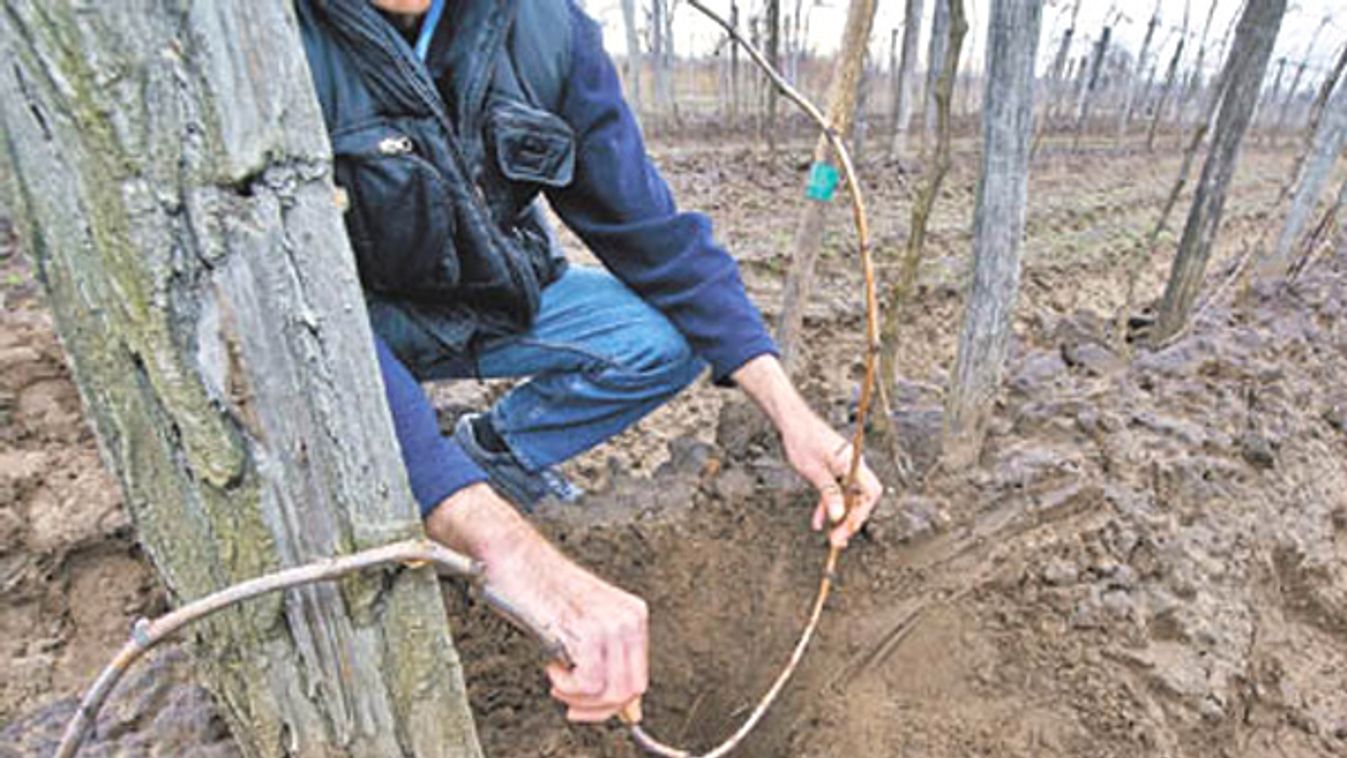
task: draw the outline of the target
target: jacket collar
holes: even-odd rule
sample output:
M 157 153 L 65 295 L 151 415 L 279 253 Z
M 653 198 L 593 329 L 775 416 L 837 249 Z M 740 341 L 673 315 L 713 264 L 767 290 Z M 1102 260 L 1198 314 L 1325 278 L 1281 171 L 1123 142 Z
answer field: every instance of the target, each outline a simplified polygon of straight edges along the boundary
M 461 134 L 476 134 L 479 130 L 483 103 L 501 50 L 515 16 L 517 0 L 450 0 L 427 63 L 433 78 L 447 84 L 446 90 Z
M 310 0 L 310 4 L 326 16 L 332 28 L 347 44 L 366 81 L 383 97 L 415 112 L 432 113 L 444 118 L 452 114 L 459 135 L 476 135 L 479 131 L 482 107 L 499 54 L 515 16 L 516 0 L 450 0 L 431 46 L 428 60 L 424 66 L 403 36 L 380 15 L 369 0 Z M 434 82 L 443 82 L 446 104 Z

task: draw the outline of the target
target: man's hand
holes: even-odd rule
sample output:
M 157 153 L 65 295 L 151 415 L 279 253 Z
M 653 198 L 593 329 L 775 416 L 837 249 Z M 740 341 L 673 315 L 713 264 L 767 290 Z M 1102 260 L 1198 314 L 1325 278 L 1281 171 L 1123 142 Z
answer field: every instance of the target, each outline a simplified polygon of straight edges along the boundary
M 602 723 L 645 692 L 648 684 L 648 610 L 643 600 L 603 581 L 566 558 L 484 483 L 463 489 L 440 503 L 425 521 L 429 537 L 484 563 L 486 581 L 493 591 L 526 616 L 550 630 L 562 640 L 574 665 L 573 669 L 554 661 L 545 668 L 552 685 L 551 695 L 567 705 L 569 720 Z
M 860 465 L 850 513 L 846 509 L 846 498 L 842 488 L 850 468 L 852 449 L 850 443 L 813 412 L 794 388 L 777 359 L 768 354 L 750 361 L 735 372 L 732 377 L 762 409 L 778 430 L 789 462 L 796 471 L 819 491 L 820 497 L 811 522 L 815 530 L 822 530 L 827 522 L 835 525 L 829 532 L 830 544 L 844 548 L 866 521 L 883 491 L 882 485 L 863 460 Z

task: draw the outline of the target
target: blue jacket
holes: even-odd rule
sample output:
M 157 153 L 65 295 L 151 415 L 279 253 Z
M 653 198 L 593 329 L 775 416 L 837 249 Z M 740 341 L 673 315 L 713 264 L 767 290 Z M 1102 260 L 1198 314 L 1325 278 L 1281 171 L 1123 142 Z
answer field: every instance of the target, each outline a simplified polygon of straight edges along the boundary
M 603 48 L 600 27 L 570 0 L 553 0 L 565 4 L 569 26 L 555 31 L 569 36 L 569 65 L 554 113 L 574 132 L 574 169 L 569 183 L 542 188 L 553 209 L 613 274 L 668 318 L 712 368 L 713 379 L 720 383 L 751 358 L 776 351 L 757 310 L 747 297 L 734 259 L 713 240 L 710 221 L 702 214 L 679 210 L 664 180 L 648 157 L 637 122 L 625 102 L 616 70 Z M 434 413 L 414 377 L 384 343 L 376 346 L 394 422 L 414 493 L 424 513 L 461 487 L 487 478 L 451 439 L 439 436 Z M 451 5 L 441 26 L 462 18 Z

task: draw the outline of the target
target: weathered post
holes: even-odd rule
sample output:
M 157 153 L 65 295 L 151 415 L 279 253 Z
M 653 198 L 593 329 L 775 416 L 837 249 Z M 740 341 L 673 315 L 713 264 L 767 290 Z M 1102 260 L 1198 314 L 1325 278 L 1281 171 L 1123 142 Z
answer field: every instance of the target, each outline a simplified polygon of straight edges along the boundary
M 727 43 L 730 59 L 730 88 L 731 120 L 732 124 L 737 124 L 740 110 L 741 88 L 740 80 L 739 45 L 728 39 Z M 739 7 L 737 2 L 731 2 L 730 17 L 731 26 L 735 33 L 739 33 Z
M 9 207 L 37 269 L 107 464 L 117 473 L 141 542 L 176 603 L 273 570 L 422 533 L 403 470 L 373 353 L 371 333 L 331 179 L 330 154 L 290 3 L 276 0 L 235 3 L 89 3 L 70 0 L 6 0 L 0 19 L 0 123 Z M 401 570 L 287 591 L 221 612 L 198 625 L 196 657 L 244 752 L 252 756 L 475 756 L 480 754 L 436 579 L 430 570 Z
M 1135 64 L 1122 84 L 1124 88 L 1124 101 L 1120 109 L 1117 133 L 1117 140 L 1120 144 L 1124 138 L 1133 113 L 1136 96 L 1139 90 L 1138 84 L 1149 59 L 1151 46 L 1155 31 L 1161 24 L 1160 12 L 1161 2 L 1157 0 L 1152 14 L 1148 22 L 1147 29 Z M 1145 89 L 1149 89 L 1149 81 Z
M 780 0 L 766 0 L 767 47 L 765 51 L 769 62 L 774 69 L 780 71 L 780 33 L 781 29 L 780 14 Z M 766 103 L 765 136 L 770 149 L 774 152 L 776 148 L 777 134 L 777 114 L 779 93 L 775 87 L 768 86 Z
M 1273 129 L 1274 136 L 1282 131 L 1285 125 L 1289 114 L 1294 108 L 1295 100 L 1300 90 L 1300 85 L 1304 74 L 1310 61 L 1313 57 L 1317 42 L 1323 30 L 1332 20 L 1332 14 L 1327 14 L 1322 19 L 1309 40 L 1304 54 L 1296 67 L 1283 104 L 1278 113 L 1278 117 Z
M 1277 68 L 1270 88 L 1267 95 L 1261 98 L 1255 110 L 1255 126 L 1261 125 L 1265 127 L 1268 120 L 1267 113 L 1269 108 L 1275 109 L 1279 94 L 1287 62 L 1287 58 L 1283 56 L 1277 60 Z
M 662 121 L 673 109 L 673 96 L 671 74 L 668 63 L 668 48 L 670 41 L 667 37 L 668 26 L 665 18 L 671 11 L 670 0 L 651 0 L 650 58 L 653 80 L 654 107 L 653 111 L 657 116 L 657 123 Z
M 1347 140 L 1347 84 L 1340 84 L 1331 96 L 1308 145 L 1308 151 L 1301 163 L 1288 211 L 1275 245 L 1257 264 L 1259 278 L 1277 278 L 1285 275 L 1293 261 L 1293 247 L 1300 238 L 1330 177 L 1333 167 Z
M 1147 135 L 1146 148 L 1148 152 L 1153 151 L 1155 137 L 1163 114 L 1166 108 L 1169 97 L 1175 85 L 1188 31 L 1189 16 L 1186 8 L 1183 22 L 1174 51 L 1167 66 L 1164 83 L 1154 109 Z
M 924 127 L 922 145 L 923 151 L 936 140 L 939 120 L 938 92 L 940 79 L 943 74 L 945 59 L 949 41 L 950 9 L 948 2 L 944 0 L 935 0 L 927 56 L 927 67 L 924 90 L 925 94 L 923 110 Z M 952 81 L 949 95 L 952 97 Z
M 889 153 L 901 159 L 906 147 L 906 136 L 913 104 L 916 96 L 916 76 L 917 54 L 924 0 L 906 0 L 902 46 L 898 75 L 893 84 L 894 96 L 890 127 L 891 140 Z
M 1059 46 L 1052 63 L 1049 76 L 1051 99 L 1051 105 L 1048 110 L 1049 116 L 1043 120 L 1048 121 L 1055 116 L 1068 88 L 1066 82 L 1070 80 L 1070 73 L 1067 69 L 1071 44 L 1075 33 L 1075 28 L 1079 12 L 1082 4 L 1082 0 L 1077 0 L 1072 7 L 1069 25 L 1063 34 Z M 1042 128 L 1048 128 L 1045 124 Z
M 1347 42 L 1340 49 L 1335 63 L 1322 80 L 1318 91 L 1310 109 L 1309 120 L 1312 125 L 1317 123 L 1328 101 L 1331 94 L 1343 78 L 1344 71 L 1347 70 Z
M 1107 55 L 1112 32 L 1112 26 L 1106 23 L 1094 47 L 1088 77 L 1081 95 L 1078 109 L 1073 142 L 1073 147 L 1078 147 L 1081 138 L 1086 128 L 1095 94 L 1099 87 L 1099 82 L 1104 60 Z
M 621 0 L 621 7 L 624 25 L 627 51 L 624 65 L 625 73 L 626 95 L 634 112 L 641 115 L 643 109 L 640 77 L 642 57 L 639 35 L 637 30 L 635 0 Z
M 1033 117 L 1034 70 L 1041 20 L 1042 0 L 993 0 L 989 28 L 982 123 L 983 150 L 974 221 L 973 270 L 945 412 L 944 456 L 947 465 L 961 467 L 973 464 L 978 457 L 991 408 L 1001 380 L 1019 282 L 1019 245 L 1024 232 L 1028 167 Z
M 1161 343 L 1181 330 L 1200 288 L 1210 251 L 1220 224 L 1227 189 L 1233 174 L 1240 146 L 1252 116 L 1285 10 L 1286 0 L 1249 0 L 1239 21 L 1235 39 L 1221 76 L 1220 104 L 1210 150 L 1201 175 L 1160 308 L 1153 341 Z
M 935 91 L 938 134 L 934 149 L 923 160 L 931 165 L 912 204 L 907 239 L 897 279 L 890 292 L 881 333 L 880 370 L 879 381 L 890 387 L 897 376 L 896 363 L 900 343 L 899 331 L 909 310 L 909 300 L 915 286 L 930 217 L 945 177 L 951 166 L 951 108 L 958 61 L 968 27 L 962 0 L 936 0 L 937 6 L 945 6 L 948 56 L 944 56 L 944 62 Z M 896 443 L 896 436 L 890 428 L 889 433 L 891 446 Z
M 798 367 L 800 335 L 804 312 L 812 292 L 815 266 L 822 243 L 826 207 L 830 204 L 839 182 L 838 170 L 831 165 L 832 151 L 826 135 L 820 135 L 813 154 L 813 162 L 805 190 L 806 202 L 798 224 L 794 242 L 791 267 L 787 277 L 776 335 L 786 370 L 791 371 Z M 830 83 L 827 113 L 828 122 L 844 136 L 850 129 L 855 113 L 862 68 L 876 5 L 875 0 L 851 0 L 846 27 Z
M 1219 0 L 1212 0 L 1203 28 L 1195 61 L 1176 104 L 1176 123 L 1178 134 L 1178 142 L 1180 146 L 1184 143 L 1183 134 L 1188 124 L 1189 104 L 1196 100 L 1203 83 L 1207 45 L 1210 29 Z

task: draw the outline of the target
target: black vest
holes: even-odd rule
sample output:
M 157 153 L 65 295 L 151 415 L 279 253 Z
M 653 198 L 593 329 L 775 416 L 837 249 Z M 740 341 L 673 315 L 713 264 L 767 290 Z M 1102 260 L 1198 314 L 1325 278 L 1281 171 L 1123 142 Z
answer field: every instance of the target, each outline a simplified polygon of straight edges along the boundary
M 565 266 L 535 199 L 545 186 L 564 186 L 572 180 L 575 138 L 566 123 L 556 116 L 569 66 L 571 36 L 569 9 L 564 0 L 450 0 L 424 65 L 401 34 L 366 0 L 296 0 L 303 41 L 334 153 L 335 179 L 348 198 L 345 220 L 375 330 L 414 374 L 422 375 L 447 354 L 467 352 L 477 339 L 524 332 L 536 314 L 542 290 Z

